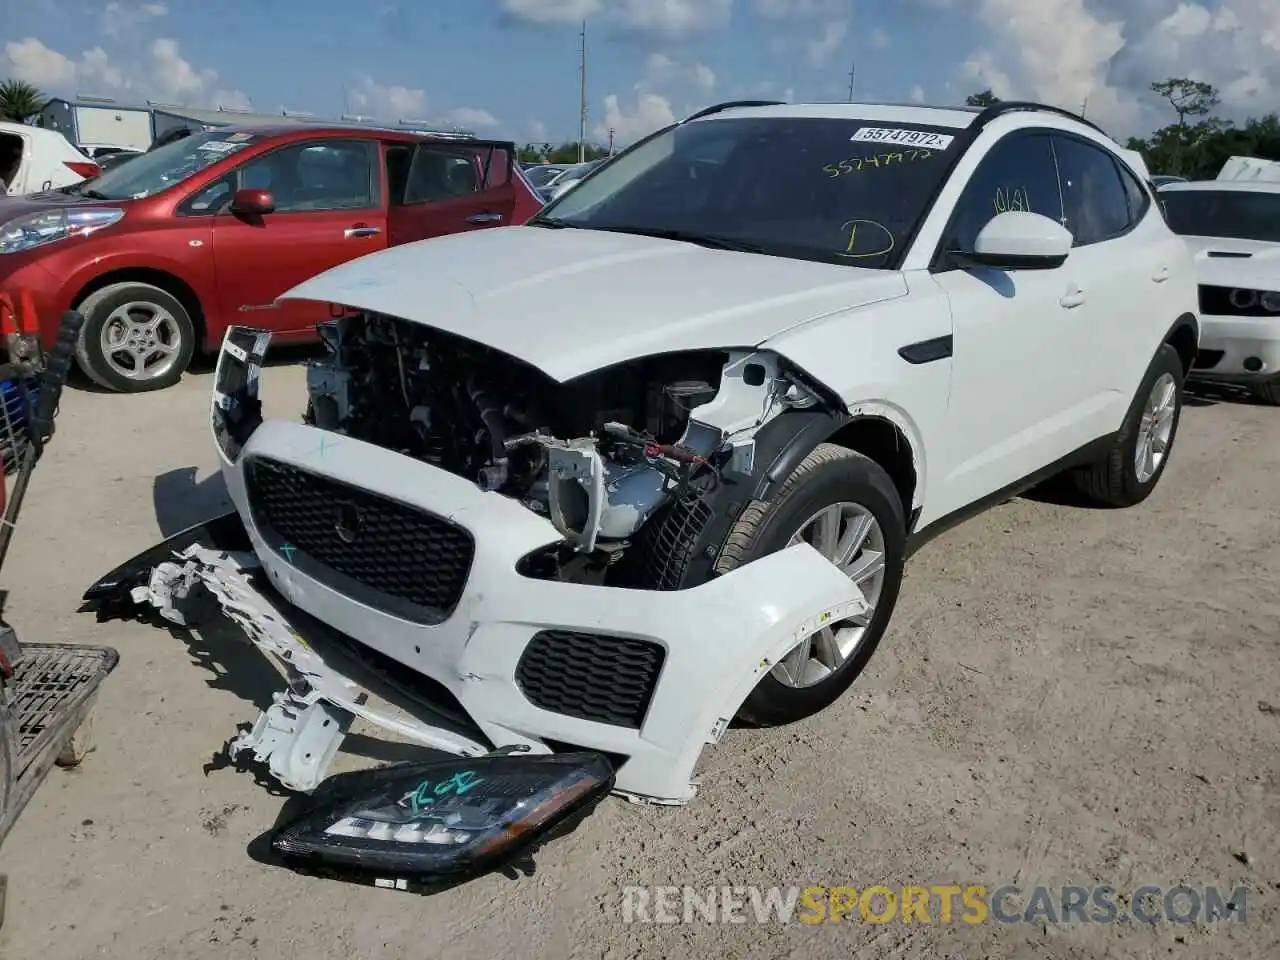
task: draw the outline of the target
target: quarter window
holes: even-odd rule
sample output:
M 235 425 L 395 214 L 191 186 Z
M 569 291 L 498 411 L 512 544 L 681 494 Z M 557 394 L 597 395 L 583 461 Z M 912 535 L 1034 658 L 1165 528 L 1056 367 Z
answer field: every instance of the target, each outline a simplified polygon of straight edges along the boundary
M 1040 214 L 1061 223 L 1063 218 L 1063 204 L 1049 135 L 1015 133 L 998 142 L 981 161 L 965 188 L 957 204 L 947 236 L 946 251 L 973 251 L 978 232 L 998 214 L 1011 211 L 1022 211 Z
M 1108 152 L 1073 137 L 1058 136 L 1054 140 L 1062 189 L 1067 227 L 1073 234 L 1075 247 L 1112 239 L 1128 231 L 1134 222 L 1130 204 L 1131 200 L 1116 163 Z

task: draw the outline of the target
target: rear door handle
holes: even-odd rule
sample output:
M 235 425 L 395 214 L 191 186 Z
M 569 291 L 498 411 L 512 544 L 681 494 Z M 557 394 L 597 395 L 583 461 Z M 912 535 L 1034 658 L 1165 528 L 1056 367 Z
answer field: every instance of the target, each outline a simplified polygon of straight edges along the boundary
M 344 238 L 359 238 L 379 235 L 381 232 L 381 228 L 370 226 L 354 226 L 356 227 L 347 228 L 344 232 Z
M 1157 283 L 1162 283 L 1168 280 L 1170 273 L 1168 266 L 1166 265 L 1159 268 L 1156 273 L 1152 276 L 1152 280 Z
M 466 218 L 466 222 L 470 224 L 482 224 L 503 222 L 504 218 L 504 214 L 493 212 L 486 212 L 472 215 Z

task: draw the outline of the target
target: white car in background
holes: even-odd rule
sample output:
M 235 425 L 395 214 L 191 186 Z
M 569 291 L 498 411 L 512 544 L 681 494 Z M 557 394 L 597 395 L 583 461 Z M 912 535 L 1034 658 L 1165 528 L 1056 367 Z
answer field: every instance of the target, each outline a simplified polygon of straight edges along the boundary
M 71 144 L 61 132 L 0 120 L 0 193 L 13 196 L 35 193 L 72 185 L 97 176 L 101 170 L 96 163 Z
M 127 563 L 91 588 L 86 599 L 154 605 L 181 622 L 176 596 L 202 583 L 262 650 L 289 664 L 297 681 L 235 743 L 293 789 L 314 789 L 354 715 L 450 753 L 591 751 L 609 757 L 620 793 L 659 804 L 688 802 L 703 745 L 718 742 L 735 716 L 763 726 L 797 721 L 831 705 L 863 670 L 890 622 L 908 554 L 939 531 L 1048 478 L 1066 474 L 1097 504 L 1133 506 L 1152 493 L 1168 464 L 1198 337 L 1192 257 L 1117 144 L 1089 122 L 1051 107 L 1006 102 L 983 111 L 895 105 L 754 103 L 714 106 L 628 149 L 522 226 L 443 237 L 381 251 L 314 277 L 283 297 L 332 303 L 337 319 L 320 327 L 330 356 L 311 365 L 303 421 L 263 420 L 256 385 L 269 334 L 238 326 L 228 332 L 216 371 L 212 416 L 218 459 L 235 511 Z M 353 676 L 297 638 L 317 620 L 350 640 L 345 647 L 421 694 L 410 721 L 375 713 Z
M 1201 334 L 1199 354 L 1190 374 L 1193 379 L 1244 385 L 1261 401 L 1280 406 L 1280 181 L 1222 179 L 1169 184 L 1160 188 L 1158 195 L 1171 229 L 1182 235 L 1195 256 L 1199 285 Z

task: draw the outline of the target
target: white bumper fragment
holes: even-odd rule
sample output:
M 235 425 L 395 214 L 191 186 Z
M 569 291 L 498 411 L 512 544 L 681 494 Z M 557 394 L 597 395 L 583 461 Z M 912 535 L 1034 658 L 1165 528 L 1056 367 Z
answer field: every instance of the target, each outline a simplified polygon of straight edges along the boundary
M 197 575 L 260 648 L 308 677 L 306 696 L 288 692 L 237 745 L 252 750 L 298 790 L 318 782 L 337 743 L 308 742 L 307 750 L 296 746 L 310 731 L 305 709 L 319 715 L 324 702 L 420 743 L 464 755 L 493 747 L 542 751 L 565 744 L 621 757 L 617 792 L 656 803 L 685 803 L 695 795 L 694 769 L 704 744 L 716 743 L 752 688 L 786 652 L 825 623 L 865 613 L 869 609 L 855 585 L 809 545 L 797 544 L 692 589 L 659 592 L 550 581 L 521 575 L 516 564 L 530 552 L 562 539 L 547 520 L 501 494 L 484 492 L 465 479 L 376 446 L 291 423 L 266 422 L 253 433 L 237 461 L 222 464 L 228 490 L 248 530 L 260 565 L 282 599 L 280 611 L 244 574 L 243 557 L 191 553 L 186 570 L 154 578 L 152 600 L 164 604 L 163 591 Z M 460 601 L 444 622 L 425 626 L 373 608 L 302 572 L 283 551 L 273 550 L 255 526 L 246 491 L 244 465 L 256 457 L 268 458 L 448 519 L 471 533 L 476 550 Z M 638 728 L 569 716 L 534 705 L 516 681 L 517 667 L 534 635 L 548 630 L 633 638 L 662 646 L 662 665 Z M 488 743 L 416 719 L 402 722 L 364 707 L 360 687 L 301 643 L 284 615 L 290 605 L 359 643 L 444 686 Z M 313 722 L 328 733 L 342 726 L 326 716 Z M 305 768 L 299 759 L 309 752 L 314 763 Z

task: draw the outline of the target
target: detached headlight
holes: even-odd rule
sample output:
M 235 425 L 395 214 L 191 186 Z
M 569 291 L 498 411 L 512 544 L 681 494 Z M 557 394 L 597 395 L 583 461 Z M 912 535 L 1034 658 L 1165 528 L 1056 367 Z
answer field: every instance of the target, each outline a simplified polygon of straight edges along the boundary
M 258 393 L 260 374 L 271 336 L 271 332 L 233 325 L 226 331 L 217 363 L 211 413 L 212 428 L 217 446 L 231 462 L 235 462 L 252 433 L 262 422 L 261 402 Z
M 1280 314 L 1280 292 L 1266 292 L 1261 294 L 1259 302 L 1262 309 L 1270 313 Z
M 584 752 L 548 755 L 511 754 L 398 765 L 331 777 L 315 791 L 312 808 L 277 830 L 271 845 L 292 866 L 402 890 L 425 889 L 455 883 L 522 859 L 543 842 L 574 827 L 614 786 L 614 771 L 602 754 Z
M 0 254 L 19 253 L 73 236 L 82 236 L 117 222 L 124 216 L 125 210 L 118 208 L 72 208 L 65 210 L 53 210 L 32 214 L 7 223 L 0 227 Z

